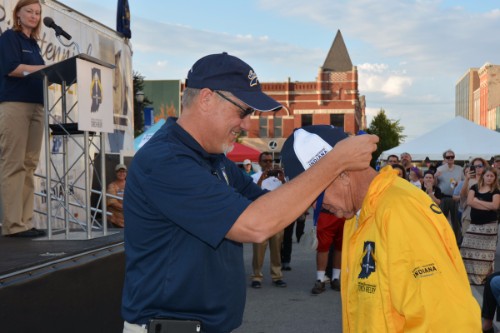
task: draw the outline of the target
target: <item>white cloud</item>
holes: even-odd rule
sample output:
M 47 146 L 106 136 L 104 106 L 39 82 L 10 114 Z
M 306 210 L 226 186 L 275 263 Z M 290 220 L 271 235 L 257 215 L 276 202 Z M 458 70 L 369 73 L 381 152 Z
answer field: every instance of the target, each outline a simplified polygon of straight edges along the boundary
M 486 17 L 490 19 L 494 19 L 496 20 L 500 19 L 500 9 L 495 9 L 485 14 L 485 18 Z
M 380 73 L 386 72 L 389 66 L 386 64 L 376 64 L 364 63 L 362 64 L 357 66 L 359 71 L 369 72 Z
M 412 82 L 413 81 L 409 78 L 400 76 L 389 76 L 382 86 L 381 87 L 381 91 L 383 92 L 389 97 L 402 95 L 406 87 L 407 87 L 411 86 Z
M 164 60 L 160 60 L 156 62 L 156 66 L 161 68 L 165 68 L 167 65 L 168 61 Z
M 412 79 L 405 76 L 389 70 L 389 66 L 386 64 L 373 64 L 365 63 L 358 66 L 359 89 L 362 93 L 379 92 L 383 93 L 387 97 L 394 97 L 403 95 L 406 89 L 412 85 Z
M 253 36 L 251 34 L 243 35 L 238 35 L 240 34 L 236 35 L 236 38 L 240 39 L 244 39 L 249 40 L 253 39 Z

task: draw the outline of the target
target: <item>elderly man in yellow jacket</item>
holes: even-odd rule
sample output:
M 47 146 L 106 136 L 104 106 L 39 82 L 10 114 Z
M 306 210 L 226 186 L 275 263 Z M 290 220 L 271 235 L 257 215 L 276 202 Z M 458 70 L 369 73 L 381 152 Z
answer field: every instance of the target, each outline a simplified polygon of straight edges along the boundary
M 481 332 L 480 306 L 472 295 L 463 263 L 451 227 L 439 208 L 426 193 L 398 176 L 391 167 L 384 167 L 379 174 L 372 168 L 356 172 L 343 172 L 325 191 L 321 206 L 339 217 L 351 219 L 345 223 L 343 243 L 341 287 L 343 332 Z M 312 166 L 339 141 L 347 137 L 342 130 L 325 125 L 316 125 L 297 129 L 286 141 L 281 152 L 283 164 L 288 177 L 292 178 Z

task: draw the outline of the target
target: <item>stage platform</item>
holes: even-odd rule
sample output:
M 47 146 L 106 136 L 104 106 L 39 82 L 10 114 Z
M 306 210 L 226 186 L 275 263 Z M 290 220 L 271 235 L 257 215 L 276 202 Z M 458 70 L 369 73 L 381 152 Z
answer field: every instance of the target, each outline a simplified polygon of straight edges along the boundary
M 121 332 L 123 325 L 120 313 L 121 295 L 125 267 L 123 237 L 123 230 L 111 228 L 108 235 L 91 239 L 54 240 L 37 240 L 5 237 L 0 236 L 0 331 L 6 332 Z

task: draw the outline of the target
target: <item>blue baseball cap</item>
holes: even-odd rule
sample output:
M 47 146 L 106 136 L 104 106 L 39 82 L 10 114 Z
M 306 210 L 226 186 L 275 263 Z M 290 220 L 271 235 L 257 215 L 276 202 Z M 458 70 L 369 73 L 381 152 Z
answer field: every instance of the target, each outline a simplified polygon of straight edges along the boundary
M 296 129 L 287 139 L 284 144 L 281 151 L 281 156 L 282 162 L 286 176 L 291 180 L 313 165 L 323 157 L 340 141 L 348 137 L 348 136 L 341 128 L 337 128 L 330 125 L 312 125 Z
M 198 60 L 189 71 L 186 80 L 186 87 L 199 89 L 206 88 L 213 90 L 227 91 L 231 93 L 250 107 L 261 112 L 276 111 L 282 108 L 282 105 L 272 98 L 262 92 L 261 87 L 256 74 L 252 68 L 246 63 L 240 59 L 225 52 L 224 53 L 208 55 Z

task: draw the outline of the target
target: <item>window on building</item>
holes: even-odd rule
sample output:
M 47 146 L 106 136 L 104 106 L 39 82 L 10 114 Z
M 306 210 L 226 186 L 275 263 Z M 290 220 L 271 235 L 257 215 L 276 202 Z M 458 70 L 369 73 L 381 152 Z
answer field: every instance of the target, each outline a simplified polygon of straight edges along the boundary
M 330 124 L 334 126 L 335 127 L 344 128 L 344 114 L 330 114 Z
M 268 121 L 267 117 L 262 117 L 262 115 L 259 119 L 259 137 L 264 138 L 268 137 Z
M 500 106 L 498 107 L 497 107 L 495 111 L 496 115 L 496 122 L 495 126 L 496 126 L 495 130 L 498 132 L 500 132 Z
M 313 124 L 312 119 L 312 114 L 302 114 L 301 117 L 301 126 L 309 126 Z
M 281 138 L 282 136 L 282 117 L 275 117 L 274 120 L 274 137 L 277 138 Z

